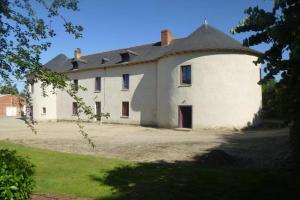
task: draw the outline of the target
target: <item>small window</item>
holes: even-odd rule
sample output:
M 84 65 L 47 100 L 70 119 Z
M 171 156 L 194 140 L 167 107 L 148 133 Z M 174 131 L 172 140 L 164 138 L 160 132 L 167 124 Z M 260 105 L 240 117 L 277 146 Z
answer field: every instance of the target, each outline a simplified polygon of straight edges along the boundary
M 77 102 L 73 102 L 72 109 L 72 114 L 74 115 L 78 115 L 78 106 Z
M 185 66 L 181 66 L 181 84 L 191 84 L 191 65 L 183 65 Z
M 30 83 L 28 87 L 29 93 L 33 94 L 34 90 L 34 83 Z
M 75 91 L 78 91 L 78 81 L 79 80 L 75 79 L 73 81 L 74 86 L 73 86 Z
M 43 107 L 42 110 L 42 114 L 44 114 L 45 116 L 46 112 L 46 107 Z
M 72 62 L 72 70 L 77 70 L 78 68 L 78 62 Z
M 123 78 L 122 89 L 129 89 L 129 74 L 123 74 Z
M 96 77 L 95 80 L 95 91 L 101 91 L 101 77 Z
M 122 117 L 129 117 L 129 102 L 122 102 Z
M 97 121 L 101 121 L 101 102 L 95 102 L 95 109 L 96 119 Z
M 130 60 L 130 56 L 128 52 L 124 53 L 119 54 L 121 55 L 121 59 L 122 61 L 120 62 L 129 62 Z

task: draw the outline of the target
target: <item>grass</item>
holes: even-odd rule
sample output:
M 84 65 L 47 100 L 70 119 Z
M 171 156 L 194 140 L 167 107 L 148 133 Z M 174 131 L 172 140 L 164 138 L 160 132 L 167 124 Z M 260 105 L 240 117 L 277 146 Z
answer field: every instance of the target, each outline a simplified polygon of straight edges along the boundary
M 112 195 L 112 187 L 107 185 L 102 184 L 91 179 L 92 176 L 104 177 L 108 171 L 117 167 L 131 164 L 130 162 L 112 159 L 101 158 L 93 156 L 81 155 L 57 152 L 22 146 L 22 145 L 0 142 L 0 148 L 8 148 L 17 150 L 18 154 L 28 157 L 36 167 L 35 168 L 36 192 L 42 192 L 60 194 L 65 194 L 77 197 L 88 197 L 95 198 L 100 196 L 105 197 Z
M 294 199 L 300 196 L 300 175 L 299 171 L 290 172 L 282 171 L 253 170 L 226 168 L 209 168 L 190 163 L 176 163 L 172 164 L 164 163 L 137 163 L 126 161 L 89 156 L 55 152 L 33 148 L 26 147 L 9 143 L 0 142 L 0 148 L 5 148 L 16 149 L 18 153 L 29 157 L 36 167 L 36 173 L 35 178 L 37 183 L 36 192 L 45 192 L 59 194 L 65 194 L 78 197 L 89 197 L 102 200 L 125 199 L 214 199 L 218 200 L 253 199 L 262 199 L 266 200 L 283 199 Z

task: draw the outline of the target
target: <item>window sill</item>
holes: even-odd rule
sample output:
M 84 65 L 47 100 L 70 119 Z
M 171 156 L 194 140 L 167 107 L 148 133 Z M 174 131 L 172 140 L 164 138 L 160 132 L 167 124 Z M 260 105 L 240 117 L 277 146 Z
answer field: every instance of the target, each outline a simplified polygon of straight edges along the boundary
M 129 89 L 121 89 L 121 91 L 129 91 Z
M 129 116 L 122 116 L 119 118 L 129 118 Z
M 40 114 L 43 116 L 44 116 L 47 114 L 45 113 Z
M 101 90 L 97 90 L 95 91 L 93 92 L 95 93 L 101 93 Z
M 193 85 L 191 84 L 182 84 L 177 87 L 191 87 Z

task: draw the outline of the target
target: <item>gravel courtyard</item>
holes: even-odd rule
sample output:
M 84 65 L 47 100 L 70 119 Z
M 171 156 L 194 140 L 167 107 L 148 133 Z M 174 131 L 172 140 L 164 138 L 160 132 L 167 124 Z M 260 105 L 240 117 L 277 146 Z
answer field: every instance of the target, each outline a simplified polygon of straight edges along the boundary
M 195 157 L 207 152 L 211 149 L 215 148 L 219 148 L 234 154 L 241 156 L 245 155 L 251 159 L 251 156 L 259 156 L 259 162 L 266 162 L 264 158 L 278 159 L 278 157 L 286 155 L 288 143 L 287 130 L 283 129 L 264 131 L 253 131 L 243 132 L 223 130 L 207 130 L 191 131 L 153 128 L 136 126 L 89 123 L 84 123 L 85 129 L 96 145 L 96 149 L 92 149 L 78 132 L 78 128 L 74 122 L 45 122 L 36 124 L 37 135 L 34 134 L 21 119 L 9 118 L 0 118 L 0 140 L 6 140 L 30 146 L 65 152 L 70 152 L 84 154 L 90 154 L 108 157 L 139 161 L 157 161 L 161 160 L 168 161 L 184 161 L 191 160 Z M 278 145 L 283 147 L 278 151 Z

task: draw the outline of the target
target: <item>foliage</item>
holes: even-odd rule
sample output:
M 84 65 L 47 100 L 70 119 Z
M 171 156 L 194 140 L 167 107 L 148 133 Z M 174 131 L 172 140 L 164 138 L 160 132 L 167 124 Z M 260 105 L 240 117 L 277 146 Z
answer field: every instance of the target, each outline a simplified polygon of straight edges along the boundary
M 16 86 L 16 84 L 13 85 L 10 83 L 7 84 L 2 86 L 0 86 L 0 94 L 8 94 L 15 95 L 19 95 L 19 92 Z
M 238 26 L 234 28 L 233 33 L 239 33 L 252 31 L 254 34 L 244 40 L 244 45 L 248 46 L 252 46 L 264 43 L 269 44 L 270 48 L 258 58 L 257 63 L 265 64 L 266 66 L 265 71 L 267 74 L 261 82 L 265 82 L 270 79 L 274 78 L 275 75 L 281 74 L 281 78 L 278 83 L 278 89 L 280 90 L 279 103 L 280 108 L 284 117 L 293 127 L 294 134 L 300 134 L 299 126 L 296 126 L 300 121 L 300 55 L 300 0 L 274 0 L 273 10 L 267 11 L 258 7 L 251 7 L 245 10 L 246 18 L 242 20 Z M 291 142 L 294 144 L 296 143 L 300 144 L 300 140 Z M 295 148 L 296 151 L 300 151 L 300 149 Z M 300 137 L 292 137 L 295 139 Z M 293 147 L 300 146 L 299 144 Z
M 13 151 L 5 149 L 0 149 L 0 195 L 1 199 L 6 200 L 12 200 L 14 199 L 19 200 L 23 200 L 28 199 L 30 195 L 33 190 L 34 183 L 33 176 L 34 171 L 33 170 L 33 165 L 26 159 L 20 156 L 16 155 L 16 151 Z
M 279 105 L 279 98 L 280 92 L 277 86 L 277 83 L 275 79 L 271 79 L 266 82 L 262 84 L 262 100 L 263 110 L 262 114 L 264 119 L 281 119 L 282 117 L 281 112 Z
M 51 47 L 50 39 L 56 36 L 56 32 L 51 25 L 53 22 L 58 23 L 58 20 L 62 20 L 65 31 L 77 38 L 82 37 L 83 26 L 75 25 L 60 14 L 67 10 L 74 11 L 79 11 L 78 4 L 78 0 L 37 0 L 33 1 L 23 0 L 0 0 L 0 79 L 8 84 L 14 79 L 21 81 L 25 81 L 26 85 L 40 81 L 44 96 L 47 96 L 46 88 L 59 89 L 68 93 L 77 103 L 79 108 L 78 117 L 78 123 L 79 131 L 88 141 L 93 146 L 94 146 L 80 123 L 81 115 L 86 115 L 91 119 L 95 117 L 91 107 L 86 105 L 82 98 L 78 97 L 77 91 L 64 74 L 51 71 L 43 67 L 40 61 L 40 55 Z M 28 92 L 24 95 L 29 108 L 32 103 L 30 94 Z M 26 122 L 31 129 L 36 133 L 33 125 L 34 121 L 32 119 Z M 78 88 L 84 90 L 84 87 Z

